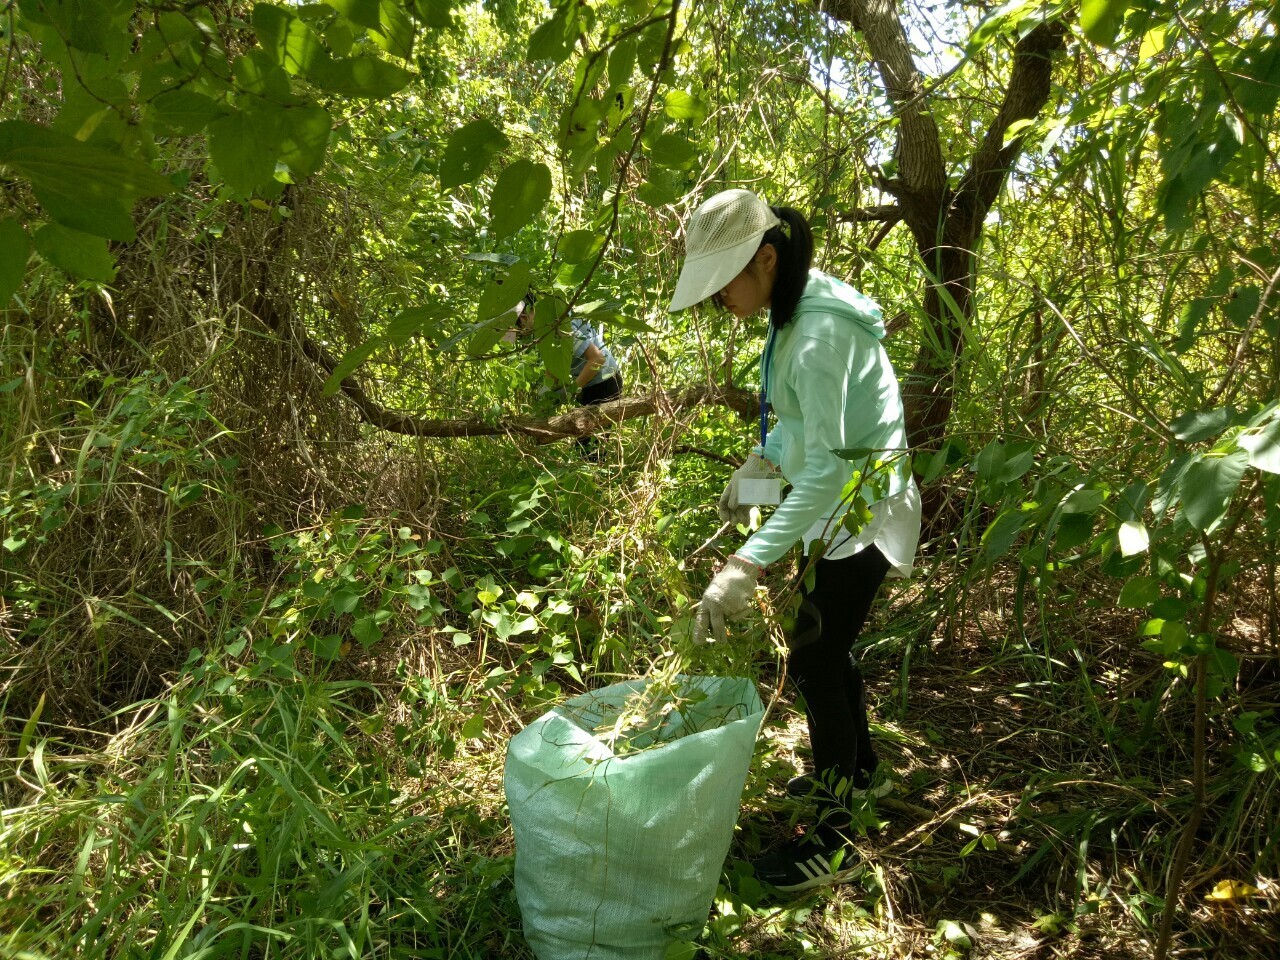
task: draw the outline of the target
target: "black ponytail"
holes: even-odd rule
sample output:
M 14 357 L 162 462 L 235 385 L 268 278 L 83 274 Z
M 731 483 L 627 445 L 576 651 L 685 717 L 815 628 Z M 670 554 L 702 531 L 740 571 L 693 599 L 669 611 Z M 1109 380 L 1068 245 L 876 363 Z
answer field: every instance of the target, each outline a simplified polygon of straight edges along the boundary
M 770 313 L 772 326 L 780 330 L 790 322 L 800 298 L 804 292 L 813 260 L 813 237 L 809 224 L 803 214 L 793 208 L 780 206 L 770 208 L 782 221 L 781 225 L 772 227 L 763 235 L 761 245 L 772 244 L 777 252 L 777 269 L 771 296 Z

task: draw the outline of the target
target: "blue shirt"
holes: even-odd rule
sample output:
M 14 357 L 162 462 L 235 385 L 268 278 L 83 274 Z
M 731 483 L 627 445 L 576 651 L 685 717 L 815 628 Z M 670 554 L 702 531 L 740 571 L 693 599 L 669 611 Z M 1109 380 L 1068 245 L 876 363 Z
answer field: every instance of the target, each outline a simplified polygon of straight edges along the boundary
M 589 346 L 594 345 L 603 355 L 604 363 L 595 376 L 584 387 L 594 386 L 616 375 L 619 370 L 619 366 L 599 334 L 587 321 L 572 317 L 571 322 L 572 334 L 574 338 L 573 357 L 571 368 L 571 377 L 576 379 L 586 365 L 586 353 Z

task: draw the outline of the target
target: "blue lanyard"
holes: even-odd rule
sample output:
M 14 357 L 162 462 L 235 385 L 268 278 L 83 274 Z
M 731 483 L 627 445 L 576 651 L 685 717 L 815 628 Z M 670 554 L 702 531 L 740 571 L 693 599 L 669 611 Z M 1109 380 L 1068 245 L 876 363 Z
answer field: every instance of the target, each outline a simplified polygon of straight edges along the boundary
M 775 339 L 776 328 L 770 323 L 769 329 L 761 363 L 761 383 L 759 416 L 760 428 L 760 444 L 762 448 L 766 445 L 768 433 L 768 391 L 771 360 Z

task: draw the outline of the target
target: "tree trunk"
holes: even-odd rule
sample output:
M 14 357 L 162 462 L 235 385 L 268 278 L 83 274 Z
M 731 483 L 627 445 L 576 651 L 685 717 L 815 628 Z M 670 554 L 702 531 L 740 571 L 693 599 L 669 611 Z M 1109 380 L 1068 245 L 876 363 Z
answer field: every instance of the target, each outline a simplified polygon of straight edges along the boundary
M 922 308 L 925 321 L 919 353 L 904 387 L 908 436 L 913 448 L 931 450 L 940 444 L 954 403 L 957 374 L 964 360 L 963 328 L 972 318 L 977 248 L 986 214 L 994 203 L 1022 149 L 1023 136 L 1006 137 L 1011 123 L 1036 117 L 1049 99 L 1053 55 L 1063 48 L 1067 28 L 1060 19 L 1042 22 L 1016 44 L 1010 78 L 998 112 L 969 160 L 967 171 L 954 185 L 948 182 L 947 167 L 937 126 L 896 5 L 892 0 L 819 0 L 826 13 L 855 27 L 877 67 L 892 109 L 899 122 L 895 152 L 899 175 L 879 185 L 896 199 L 901 217 L 911 231 L 928 281 Z

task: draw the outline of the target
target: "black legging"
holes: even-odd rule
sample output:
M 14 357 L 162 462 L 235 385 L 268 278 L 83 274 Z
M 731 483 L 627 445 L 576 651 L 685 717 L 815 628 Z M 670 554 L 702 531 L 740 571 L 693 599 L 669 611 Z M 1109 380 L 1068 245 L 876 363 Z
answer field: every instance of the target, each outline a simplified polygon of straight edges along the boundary
M 877 763 L 870 737 L 862 673 L 851 651 L 890 565 L 878 548 L 871 546 L 852 556 L 835 560 L 818 560 L 812 590 L 802 588 L 802 602 L 790 643 L 787 671 L 805 700 L 815 772 L 820 776 L 831 774 L 851 778 L 856 787 L 865 787 Z
M 581 389 L 577 396 L 577 403 L 583 406 L 603 404 L 620 396 L 623 390 L 623 382 L 620 372 L 594 385 L 589 385 Z M 598 456 L 597 445 L 599 438 L 606 438 L 610 432 L 605 429 L 593 436 L 589 435 L 576 438 L 575 442 L 581 452 L 593 460 Z
M 620 373 L 598 383 L 584 387 L 580 391 L 577 397 L 577 402 L 581 405 L 598 405 L 613 399 L 621 395 L 623 388 L 623 381 Z

